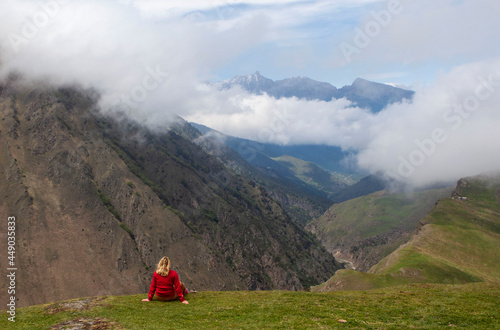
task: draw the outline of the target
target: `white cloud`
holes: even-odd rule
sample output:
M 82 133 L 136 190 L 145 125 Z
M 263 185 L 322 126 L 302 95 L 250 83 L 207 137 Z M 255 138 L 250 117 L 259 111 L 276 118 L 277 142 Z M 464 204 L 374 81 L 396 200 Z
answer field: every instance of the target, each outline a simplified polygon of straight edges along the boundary
M 470 64 L 455 68 L 450 74 L 443 76 L 431 86 L 416 93 L 413 103 L 390 106 L 378 115 L 369 130 L 372 137 L 369 143 L 361 149 L 358 158 L 360 166 L 374 172 L 379 171 L 389 172 L 397 178 L 405 180 L 415 185 L 420 186 L 435 182 L 455 180 L 464 176 L 478 174 L 485 171 L 500 169 L 500 133 L 498 129 L 500 125 L 500 60 Z
M 451 0 L 423 0 L 419 1 L 403 0 L 382 2 L 372 10 L 367 11 L 363 18 L 354 24 L 352 29 L 345 30 L 335 38 L 337 45 L 329 64 L 337 67 L 342 66 L 367 66 L 376 75 L 378 67 L 398 63 L 416 71 L 420 69 L 422 65 L 434 65 L 438 63 L 445 67 L 456 64 L 488 58 L 500 54 L 500 45 L 492 40 L 500 39 L 500 21 L 497 19 L 500 13 L 500 2 L 493 0 L 478 1 L 468 0 L 459 1 Z M 391 8 L 392 2 L 399 5 Z M 353 46 L 346 51 L 346 45 Z M 350 61 L 346 61 L 346 53 Z
M 240 7 L 244 6 L 247 11 L 260 10 L 264 8 L 273 10 L 277 8 L 284 9 L 290 9 L 294 11 L 299 8 L 310 13 L 318 13 L 318 9 L 350 7 L 357 7 L 371 3 L 381 2 L 386 0 L 317 0 L 313 1 L 293 0 L 277 0 L 273 1 L 267 0 L 194 0 L 190 1 L 172 0 L 168 1 L 156 0 L 122 0 L 123 3 L 131 4 L 146 14 L 157 16 L 163 15 L 170 16 L 173 12 L 177 15 L 187 14 L 191 12 L 215 10 L 222 9 L 221 14 L 225 13 L 223 7 Z
M 205 96 L 200 95 L 199 103 L 189 107 L 196 110 L 185 115 L 188 120 L 204 124 L 227 134 L 259 141 L 281 144 L 327 144 L 358 151 L 358 163 L 360 167 L 371 172 L 383 172 L 418 187 L 438 182 L 450 182 L 465 176 L 478 174 L 485 171 L 500 170 L 500 95 L 500 63 L 500 59 L 464 65 L 456 68 L 436 81 L 433 85 L 417 90 L 413 102 L 393 104 L 376 115 L 355 107 L 345 99 L 328 102 L 291 99 L 275 99 L 266 95 L 250 95 L 239 89 L 227 90 L 216 93 L 207 88 Z
M 95 87 L 103 93 L 103 106 L 112 106 L 124 98 L 133 100 L 134 117 L 154 116 L 161 117 L 163 113 L 181 113 L 199 81 L 210 78 L 211 70 L 234 57 L 244 50 L 260 42 L 266 36 L 268 23 L 265 16 L 249 16 L 235 23 L 230 30 L 219 31 L 217 24 L 198 22 L 194 17 L 177 17 L 163 21 L 152 20 L 131 5 L 110 1 L 79 1 L 59 3 L 55 0 L 48 0 L 52 7 L 46 8 L 43 2 L 22 0 L 16 1 L 6 1 L 6 10 L 0 12 L 1 29 L 5 32 L 0 40 L 2 63 L 0 74 L 4 76 L 12 70 L 18 70 L 29 78 L 50 78 L 51 82 L 64 83 L 78 82 L 86 86 Z
M 238 88 L 216 92 L 212 89 L 204 96 L 197 100 L 198 104 L 193 104 L 190 108 L 194 110 L 184 116 L 187 120 L 204 124 L 227 134 L 259 141 L 280 144 L 321 144 L 338 145 L 348 148 L 354 148 L 364 144 L 363 123 L 372 115 L 366 110 L 352 107 L 350 102 L 344 99 L 336 100 L 331 102 L 317 101 L 310 101 L 293 98 L 276 99 L 267 95 L 251 95 Z
M 478 62 L 458 67 L 429 85 L 418 87 L 414 103 L 394 105 L 375 115 L 354 107 L 346 100 L 327 102 L 286 99 L 277 100 L 266 95 L 254 96 L 237 89 L 218 91 L 199 82 L 210 78 L 218 68 L 248 52 L 258 57 L 263 46 L 271 49 L 263 61 L 279 67 L 284 61 L 283 56 L 290 45 L 297 48 L 295 54 L 286 54 L 290 62 L 315 66 L 326 51 L 307 41 L 319 37 L 313 34 L 328 28 L 318 26 L 315 17 L 327 18 L 331 13 L 333 22 L 349 9 L 368 12 L 360 26 L 371 19 L 370 12 L 374 5 L 387 6 L 387 1 L 245 1 L 119 1 L 5 0 L 0 15 L 0 50 L 1 58 L 0 77 L 12 70 L 19 70 L 29 78 L 49 77 L 53 82 L 66 83 L 77 82 L 100 89 L 104 109 L 129 100 L 132 118 L 148 123 L 161 124 L 169 114 L 176 113 L 189 120 L 208 125 L 225 133 L 257 140 L 285 144 L 314 143 L 337 145 L 359 151 L 359 166 L 372 171 L 389 171 L 417 185 L 456 178 L 500 167 L 499 132 L 500 87 L 480 102 L 476 111 L 463 115 L 453 112 L 453 106 L 470 101 L 481 82 L 477 79 L 495 73 L 498 80 L 500 54 L 498 17 L 500 6 L 498 1 L 402 1 L 405 9 L 354 58 L 353 65 L 360 67 L 366 77 L 384 77 L 392 80 L 412 70 L 397 63 L 408 63 L 420 69 L 417 63 Z M 352 30 L 345 34 L 327 36 L 324 48 L 331 49 L 333 41 L 350 41 Z M 235 10 L 231 15 L 209 17 L 207 12 L 225 4 Z M 426 144 L 436 129 L 447 137 L 442 143 Z M 236 4 L 249 4 L 240 10 Z M 405 161 L 411 165 L 404 172 Z

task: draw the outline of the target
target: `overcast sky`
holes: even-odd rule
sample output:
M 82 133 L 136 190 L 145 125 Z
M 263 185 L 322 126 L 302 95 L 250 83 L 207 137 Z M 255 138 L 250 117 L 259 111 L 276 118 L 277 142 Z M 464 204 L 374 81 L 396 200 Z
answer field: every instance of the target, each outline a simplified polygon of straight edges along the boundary
M 494 0 L 331 0 L 325 1 L 211 0 L 201 1 L 119 0 L 114 1 L 42 0 L 3 0 L 0 15 L 0 76 L 16 69 L 29 78 L 46 78 L 57 83 L 77 82 L 102 92 L 102 109 L 126 108 L 132 117 L 147 123 L 159 123 L 168 113 L 176 113 L 186 119 L 210 126 L 231 135 L 284 144 L 316 143 L 335 145 L 358 152 L 358 165 L 370 171 L 386 171 L 394 176 L 420 184 L 475 174 L 485 170 L 500 169 L 499 117 L 500 97 L 500 1 Z M 268 96 L 255 96 L 238 89 L 219 91 L 202 83 L 257 71 L 274 80 L 295 76 L 305 76 L 341 87 L 360 77 L 373 81 L 411 88 L 417 92 L 413 103 L 393 105 L 376 115 L 354 107 L 348 101 L 318 102 L 289 99 L 276 100 Z

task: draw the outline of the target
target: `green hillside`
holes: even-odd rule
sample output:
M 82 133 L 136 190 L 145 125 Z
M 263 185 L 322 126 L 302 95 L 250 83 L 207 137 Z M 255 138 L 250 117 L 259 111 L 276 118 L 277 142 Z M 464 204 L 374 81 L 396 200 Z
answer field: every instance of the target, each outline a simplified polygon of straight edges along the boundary
M 381 191 L 333 205 L 325 214 L 308 224 L 306 229 L 316 234 L 323 246 L 337 257 L 351 261 L 358 270 L 366 271 L 409 239 L 419 221 L 426 215 L 440 198 L 451 195 L 452 188 L 439 189 L 423 191 L 410 194 L 402 193 L 390 193 L 386 191 Z
M 84 298 L 22 308 L 16 311 L 15 324 L 7 320 L 8 314 L 2 311 L 3 316 L 0 320 L 0 328 L 5 329 L 170 329 L 204 329 L 209 328 L 228 329 L 260 329 L 264 328 L 303 329 L 337 328 L 342 327 L 365 329 L 389 328 L 394 329 L 411 328 L 426 329 L 446 326 L 453 327 L 492 329 L 500 326 L 498 315 L 500 288 L 499 284 L 485 283 L 463 285 L 411 285 L 381 290 L 333 292 L 321 293 L 281 291 L 252 291 L 202 292 L 188 295 L 189 305 L 183 305 L 178 301 L 166 303 L 156 301 L 148 302 L 140 301 L 147 295 L 115 296 Z
M 311 162 L 305 161 L 288 155 L 284 155 L 279 157 L 270 158 L 283 165 L 287 168 L 300 180 L 306 184 L 325 192 L 329 195 L 331 195 L 357 182 L 356 178 L 344 174 L 331 172 L 323 169 Z
M 463 179 L 459 181 L 452 198 L 442 199 L 421 222 L 417 232 L 410 240 L 370 269 L 368 274 L 345 270 L 337 272 L 329 281 L 311 290 L 318 291 L 379 288 L 405 283 L 421 282 L 454 284 L 476 282 L 485 282 L 500 283 L 500 177 L 495 178 L 479 177 Z

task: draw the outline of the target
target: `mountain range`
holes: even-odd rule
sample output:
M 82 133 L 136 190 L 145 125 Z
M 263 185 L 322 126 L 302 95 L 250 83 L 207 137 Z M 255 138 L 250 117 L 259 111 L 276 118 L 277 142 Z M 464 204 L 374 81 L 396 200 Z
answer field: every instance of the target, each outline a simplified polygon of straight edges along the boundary
M 265 93 L 276 98 L 286 98 L 295 97 L 300 99 L 315 100 L 319 100 L 328 102 L 334 99 L 338 99 L 345 98 L 360 108 L 366 108 L 376 113 L 380 111 L 389 104 L 403 101 L 404 100 L 412 100 L 414 92 L 384 84 L 372 82 L 358 77 L 351 85 L 345 86 L 338 88 L 326 82 L 321 82 L 305 77 L 293 77 L 275 81 L 263 76 L 257 71 L 253 74 L 236 76 L 232 79 L 221 81 L 216 83 L 222 88 L 227 89 L 235 86 L 239 86 L 252 93 L 259 94 Z
M 306 192 L 308 195 L 326 198 L 331 202 L 341 202 L 382 190 L 389 184 L 394 186 L 393 182 L 389 183 L 381 174 L 372 174 L 364 177 L 358 170 L 347 161 L 353 153 L 343 151 L 340 147 L 323 145 L 300 145 L 284 146 L 258 142 L 226 135 L 203 125 L 192 123 L 190 124 L 201 132 L 203 136 L 217 142 L 207 149 L 212 153 L 219 149 L 218 145 L 223 145 L 230 148 L 255 169 L 259 169 L 261 174 L 284 183 L 291 183 L 295 189 Z M 293 213 L 297 205 L 289 205 L 290 198 L 283 199 L 279 197 L 284 194 L 276 194 L 270 191 L 271 195 L 279 201 L 284 207 L 292 206 L 286 210 Z M 295 218 L 304 224 L 312 220 L 311 216 L 303 215 Z M 319 216 L 317 212 L 313 212 L 314 216 Z M 326 209 L 320 208 L 323 213 Z M 267 182 L 262 185 L 268 186 Z
M 181 278 L 189 287 L 201 290 L 303 290 L 315 285 L 315 290 L 357 289 L 428 280 L 449 283 L 498 279 L 497 264 L 487 260 L 487 249 L 498 243 L 498 180 L 468 178 L 460 181 L 450 198 L 435 202 L 450 191 L 438 190 L 416 193 L 414 198 L 385 191 L 385 181 L 376 175 L 362 177 L 345 166 L 344 159 L 349 156 L 339 148 L 326 146 L 277 146 L 226 136 L 209 128 L 176 118 L 160 129 L 147 127 L 131 120 L 121 113 L 105 114 L 98 109 L 98 93 L 75 86 L 54 87 L 44 83 L 26 82 L 20 76 L 12 75 L 0 85 L 0 185 L 3 195 L 0 201 L 0 218 L 16 217 L 16 265 L 20 270 L 17 280 L 22 289 L 16 296 L 21 306 L 92 295 L 119 295 L 146 292 L 156 263 L 167 254 Z M 478 254 L 480 261 L 469 266 L 466 253 L 456 261 L 452 255 L 462 245 Z M 7 251 L 7 238 L 3 233 L 0 248 Z M 3 296 L 8 289 L 4 280 L 0 288 Z M 343 269 L 351 265 L 367 273 Z M 428 253 L 437 246 L 436 253 Z
M 344 161 L 353 153 L 344 151 L 339 146 L 319 145 L 312 145 L 308 144 L 302 145 L 281 145 L 269 143 L 263 143 L 224 134 L 204 125 L 196 123 L 189 123 L 204 134 L 208 134 L 213 137 L 216 138 L 238 153 L 243 158 L 252 165 L 260 167 L 271 167 L 276 166 L 268 159 L 279 157 L 286 155 L 306 161 L 311 162 L 327 170 L 340 173 L 353 174 L 356 170 Z
M 238 172 L 243 173 L 266 189 L 267 193 L 274 199 L 280 203 L 295 221 L 303 225 L 324 213 L 334 200 L 334 196 L 341 198 L 357 197 L 361 193 L 369 193 L 384 188 L 381 180 L 379 185 L 371 185 L 371 180 L 362 180 L 358 183 L 360 176 L 343 164 L 343 159 L 349 155 L 338 147 L 316 145 L 283 146 L 256 142 L 226 135 L 202 125 L 191 123 L 204 136 L 196 141 L 209 153 L 219 156 L 222 162 L 233 168 L 238 168 Z M 353 191 L 349 189 L 353 184 L 360 189 Z M 317 165 L 322 163 L 325 167 Z

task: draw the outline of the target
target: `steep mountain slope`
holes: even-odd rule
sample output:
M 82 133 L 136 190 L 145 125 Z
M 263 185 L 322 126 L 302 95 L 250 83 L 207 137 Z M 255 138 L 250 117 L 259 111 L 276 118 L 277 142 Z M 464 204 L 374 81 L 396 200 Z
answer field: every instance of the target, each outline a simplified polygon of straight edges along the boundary
M 381 177 L 375 174 L 371 174 L 363 178 L 357 182 L 339 191 L 332 194 L 331 198 L 334 202 L 339 203 L 352 199 L 363 196 L 382 190 L 386 189 L 388 182 Z
M 268 195 L 264 188 L 238 174 L 234 174 L 215 157 L 209 155 L 199 146 L 183 138 L 178 132 L 186 133 L 196 139 L 200 133 L 183 121 L 165 133 L 143 132 L 143 128 L 127 122 L 119 128 L 105 128 L 105 136 L 130 169 L 153 189 L 166 205 L 180 215 L 182 221 L 211 248 L 243 278 L 249 289 L 264 289 L 284 287 L 299 289 L 306 287 L 324 272 L 332 271 L 338 266 L 324 251 L 320 251 L 320 245 L 291 219 L 282 207 Z
M 323 145 L 278 145 L 258 142 L 226 135 L 203 125 L 195 123 L 190 123 L 204 134 L 208 134 L 217 138 L 236 152 L 249 163 L 255 166 L 263 168 L 270 167 L 279 167 L 271 158 L 279 157 L 285 155 L 300 159 L 304 161 L 311 162 L 330 171 L 348 174 L 352 174 L 353 170 L 345 166 L 344 159 L 351 154 L 343 151 L 340 147 Z M 351 184 L 352 180 L 345 182 Z
M 375 265 L 366 273 L 351 271 L 339 271 L 330 280 L 313 289 L 319 291 L 358 289 L 367 289 L 416 282 L 445 283 L 465 283 L 482 281 L 500 283 L 500 202 L 500 174 L 492 176 L 483 176 L 461 179 L 451 197 L 441 199 L 419 224 L 416 232 L 409 241 Z
M 390 193 L 386 191 L 381 191 L 347 201 L 339 204 L 334 204 L 324 215 L 306 225 L 306 229 L 317 235 L 320 241 L 325 248 L 337 257 L 351 262 L 357 270 L 366 271 L 409 239 L 419 221 L 429 212 L 439 198 L 450 195 L 452 188 L 416 192 L 410 195 L 403 193 Z
M 252 93 L 259 94 L 265 93 L 276 98 L 289 97 L 295 97 L 310 100 L 320 100 L 329 102 L 333 98 L 338 99 L 345 98 L 349 100 L 359 107 L 371 109 L 374 112 L 378 112 L 388 105 L 392 103 L 400 102 L 405 99 L 410 100 L 412 99 L 414 92 L 383 84 L 371 82 L 360 78 L 357 78 L 352 85 L 343 87 L 339 89 L 329 83 L 316 81 L 306 77 L 296 77 L 279 80 L 274 81 L 263 76 L 258 71 L 253 74 L 238 76 L 218 83 L 223 88 L 230 88 L 236 85 L 240 86 Z
M 347 187 L 348 183 L 346 182 L 352 183 L 350 177 L 336 173 L 336 174 L 326 171 L 315 164 L 311 162 L 307 162 L 291 156 L 285 155 L 271 159 L 285 166 L 298 178 L 303 182 L 325 192 L 329 196 Z
M 259 145 L 255 142 L 227 136 L 202 125 L 190 124 L 202 132 L 203 136 L 194 141 L 209 153 L 217 157 L 220 161 L 233 169 L 237 172 L 261 185 L 271 197 L 280 203 L 294 221 L 303 225 L 324 213 L 332 205 L 328 197 L 332 192 L 341 189 L 354 181 L 353 177 L 334 172 L 332 179 L 328 172 L 312 164 L 314 170 L 328 176 L 331 182 L 326 191 L 317 185 L 298 176 L 289 162 L 280 162 L 264 153 L 268 153 L 281 155 L 284 150 L 292 151 L 293 147 L 288 148 L 284 147 L 278 148 L 273 146 L 267 149 L 268 145 Z M 296 162 L 305 163 L 297 158 Z M 304 151 L 308 146 L 303 146 Z
M 164 255 L 171 256 L 175 268 L 187 285 L 199 289 L 302 289 L 331 275 L 338 267 L 334 259 L 314 239 L 291 220 L 283 209 L 257 185 L 234 173 L 191 141 L 199 132 L 180 123 L 167 132 L 159 134 L 127 121 L 107 118 L 91 110 L 96 96 L 69 88 L 54 89 L 40 84 L 21 83 L 18 78 L 13 77 L 0 87 L 0 185 L 2 192 L 0 215 L 2 219 L 16 217 L 16 267 L 20 270 L 17 279 L 19 290 L 16 295 L 20 306 L 81 296 L 140 293 L 147 290 L 155 264 Z M 2 230 L 0 248 L 6 251 L 6 234 Z M 7 292 L 4 281 L 1 288 L 2 296 Z

